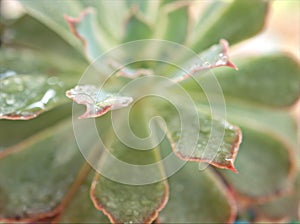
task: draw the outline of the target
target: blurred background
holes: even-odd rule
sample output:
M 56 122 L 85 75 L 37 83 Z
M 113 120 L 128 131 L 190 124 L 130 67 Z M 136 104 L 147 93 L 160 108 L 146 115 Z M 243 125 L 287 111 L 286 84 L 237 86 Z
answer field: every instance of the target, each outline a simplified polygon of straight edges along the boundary
M 299 59 L 300 59 L 300 0 L 270 0 L 272 6 L 270 11 L 270 15 L 264 31 L 259 35 L 236 46 L 232 47 L 232 54 L 235 55 L 237 54 L 252 53 L 269 52 L 281 50 L 289 52 Z M 0 0 L 1 4 L 0 9 L 1 17 L 8 19 L 14 19 L 22 15 L 23 11 L 17 0 Z M 208 3 L 212 0 L 194 0 L 199 2 L 199 8 L 206 5 L 202 3 L 205 1 Z

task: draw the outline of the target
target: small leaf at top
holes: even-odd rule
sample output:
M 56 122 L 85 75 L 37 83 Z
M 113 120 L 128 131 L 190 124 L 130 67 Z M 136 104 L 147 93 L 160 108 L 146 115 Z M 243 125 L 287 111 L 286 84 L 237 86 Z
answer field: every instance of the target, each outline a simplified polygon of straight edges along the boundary
M 4 73 L 0 74 L 0 106 L 1 104 L 0 113 L 0 119 L 21 120 L 26 120 L 31 119 L 37 117 L 41 113 L 54 107 L 66 101 L 62 96 L 63 92 L 63 82 L 60 81 L 58 77 L 48 77 L 41 75 L 37 76 L 21 74 L 19 75 L 12 71 L 7 71 Z
M 183 72 L 181 71 L 174 75 L 173 81 L 175 82 L 179 82 L 184 80 L 192 76 L 193 76 L 199 72 L 208 71 L 206 70 L 222 66 L 227 66 L 233 68 L 237 71 L 237 67 L 231 62 L 229 55 L 228 43 L 225 39 L 221 39 L 219 44 L 214 45 L 202 53 L 197 57 L 190 60 L 185 64 L 184 64 L 182 68 Z
M 95 86 L 91 85 L 81 85 L 74 88 L 66 92 L 66 96 L 75 101 L 76 103 L 86 105 L 87 109 L 85 113 L 78 118 L 88 118 L 97 117 L 101 116 L 111 110 L 119 109 L 127 106 L 134 100 L 130 97 L 125 97 L 117 95 L 112 94 L 102 91 Z

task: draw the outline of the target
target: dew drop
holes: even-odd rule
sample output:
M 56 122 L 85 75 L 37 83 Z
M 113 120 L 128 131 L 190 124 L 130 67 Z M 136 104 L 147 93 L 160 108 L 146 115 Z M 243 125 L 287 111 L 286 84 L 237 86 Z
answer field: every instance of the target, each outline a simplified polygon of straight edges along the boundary
M 6 98 L 7 96 L 7 94 L 5 93 L 0 92 L 0 98 Z
M 138 216 L 139 214 L 140 213 L 136 210 L 133 210 L 133 214 L 134 216 Z
M 149 200 L 145 197 L 144 196 L 141 200 L 141 204 L 146 206 L 147 205 L 151 204 L 150 200 Z
M 221 52 L 218 56 L 218 57 L 215 64 L 216 66 L 225 65 L 227 63 L 228 57 L 222 53 Z
M 117 208 L 117 206 L 114 202 L 110 201 L 108 203 L 107 201 L 107 205 L 106 203 L 107 207 L 112 208 Z
M 206 68 L 211 66 L 211 64 L 210 63 L 206 61 L 206 62 L 203 63 L 203 66 L 206 67 Z
M 232 163 L 233 162 L 233 158 L 229 158 L 227 157 L 226 156 L 225 161 L 231 162 Z
M 13 105 L 15 103 L 15 99 L 11 96 L 10 96 L 6 98 L 6 103 L 9 105 Z
M 50 85 L 55 85 L 59 83 L 59 81 L 58 77 L 52 76 L 53 77 L 49 77 L 47 80 L 47 83 Z
M 127 216 L 131 216 L 133 213 L 132 209 L 126 209 L 125 214 Z

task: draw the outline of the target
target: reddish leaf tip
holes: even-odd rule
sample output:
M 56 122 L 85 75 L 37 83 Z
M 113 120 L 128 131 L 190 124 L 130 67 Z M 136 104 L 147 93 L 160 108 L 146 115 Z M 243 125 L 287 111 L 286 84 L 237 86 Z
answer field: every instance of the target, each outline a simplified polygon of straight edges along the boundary
M 223 49 L 224 56 L 225 54 L 228 59 L 227 63 L 226 61 L 226 66 L 230 67 L 236 70 L 238 70 L 238 67 L 230 60 L 229 53 L 229 44 L 227 40 L 223 39 L 221 39 L 219 43 L 220 43 L 221 46 L 222 44 L 224 51 Z
M 74 35 L 77 38 L 81 41 L 85 49 L 87 44 L 87 43 L 86 39 L 77 32 L 76 27 L 86 16 L 94 11 L 92 7 L 91 9 L 90 7 L 82 11 L 79 16 L 75 18 L 65 14 L 64 17 L 64 18 L 68 24 L 71 31 Z

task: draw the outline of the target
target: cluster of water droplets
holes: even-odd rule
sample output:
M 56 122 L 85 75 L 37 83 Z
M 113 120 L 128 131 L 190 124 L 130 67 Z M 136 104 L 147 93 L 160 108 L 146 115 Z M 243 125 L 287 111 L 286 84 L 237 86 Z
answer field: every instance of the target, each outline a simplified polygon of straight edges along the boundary
M 198 139 L 197 143 L 193 150 L 187 150 L 184 143 L 190 141 L 190 136 L 188 133 L 184 133 L 179 130 L 172 132 L 172 139 L 176 150 L 185 157 L 192 157 L 192 158 L 217 160 L 221 162 L 231 162 L 232 158 L 233 146 L 237 138 L 236 128 L 225 121 L 213 121 L 209 119 L 200 119 L 200 125 Z
M 228 56 L 227 56 L 223 53 L 219 53 L 217 57 L 216 56 L 215 65 L 217 66 L 226 65 L 228 61 Z
M 0 74 L 0 117 L 8 115 L 19 116 L 29 116 L 33 114 L 39 110 L 44 110 L 47 104 L 51 101 L 55 100 L 57 96 L 57 91 L 61 88 L 62 84 L 57 77 L 51 77 L 49 78 L 45 76 L 19 75 L 13 71 L 7 71 L 7 72 Z

